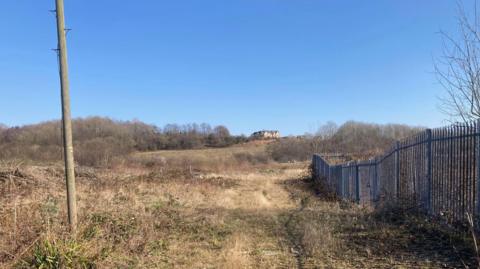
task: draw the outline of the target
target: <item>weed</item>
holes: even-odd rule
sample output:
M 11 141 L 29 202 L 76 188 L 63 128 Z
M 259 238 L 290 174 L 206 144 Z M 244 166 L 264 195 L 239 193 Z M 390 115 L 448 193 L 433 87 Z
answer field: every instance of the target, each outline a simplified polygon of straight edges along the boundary
M 46 202 L 42 205 L 41 210 L 44 219 L 48 226 L 58 217 L 59 210 L 58 203 L 57 199 L 52 196 L 48 196 Z
M 45 240 L 36 246 L 33 252 L 33 258 L 32 265 L 38 268 L 43 268 L 47 269 L 54 268 L 59 268 L 61 260 L 61 255 L 60 251 L 54 242 L 52 242 Z
M 69 268 L 88 269 L 96 268 L 95 264 L 90 257 L 86 257 L 84 247 L 74 240 L 61 240 L 50 238 L 45 238 L 37 243 L 34 248 L 32 253 L 32 257 L 30 260 L 26 260 L 23 264 L 18 264 L 17 268 L 31 267 L 45 269 Z

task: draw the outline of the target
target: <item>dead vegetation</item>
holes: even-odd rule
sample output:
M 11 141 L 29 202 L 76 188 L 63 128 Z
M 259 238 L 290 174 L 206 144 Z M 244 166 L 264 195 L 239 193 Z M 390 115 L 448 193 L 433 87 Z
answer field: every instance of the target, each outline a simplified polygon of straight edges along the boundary
M 231 135 L 228 129 L 222 125 L 213 127 L 206 123 L 181 125 L 173 124 L 168 124 L 162 128 L 136 120 L 132 121 L 120 121 L 102 117 L 75 118 L 72 123 L 74 136 L 75 158 L 76 162 L 85 166 L 105 167 L 114 165 L 117 161 L 121 161 L 129 154 L 136 151 L 149 151 L 171 149 L 197 149 L 209 147 L 223 147 L 246 142 L 247 137 Z M 18 127 L 0 127 L 0 160 L 20 159 L 32 162 L 56 162 L 62 160 L 62 152 L 61 125 L 59 120 Z
M 265 153 L 265 145 L 250 145 L 242 147 L 185 151 L 164 151 L 132 155 L 118 166 L 110 168 L 77 167 L 78 204 L 80 225 L 77 234 L 71 237 L 66 229 L 65 193 L 62 167 L 60 163 L 35 166 L 12 162 L 0 165 L 0 267 L 11 268 L 420 268 L 459 267 L 472 264 L 470 241 L 461 238 L 449 237 L 423 220 L 401 215 L 376 214 L 368 210 L 321 195 L 321 187 L 316 191 L 307 179 L 306 163 L 282 164 L 245 159 L 242 155 L 261 156 Z
M 213 149 L 202 151 L 188 151 L 189 158 L 170 152 L 160 152 L 150 156 L 137 155 L 113 168 L 77 167 L 78 202 L 81 222 L 77 234 L 72 238 L 66 230 L 66 219 L 63 171 L 60 164 L 37 166 L 18 164 L 3 164 L 0 170 L 0 256 L 0 264 L 6 267 L 26 268 L 205 268 L 244 264 L 250 263 L 251 257 L 263 256 L 262 245 L 267 243 L 277 248 L 276 221 L 263 209 L 276 206 L 270 200 L 269 188 L 258 186 L 274 180 L 279 173 L 285 173 L 286 167 L 268 169 L 263 161 L 258 162 L 238 157 L 241 153 L 256 156 L 255 149 L 232 149 L 225 150 Z M 272 256 L 268 261 L 259 257 L 251 264 L 274 264 L 276 259 Z M 266 182 L 258 182 L 257 173 L 262 178 Z M 287 248 L 272 252 L 289 252 Z M 268 232 L 270 239 L 265 242 Z M 261 147 L 257 153 L 264 152 Z M 219 172 L 228 168 L 228 172 Z M 222 158 L 221 164 L 216 162 Z
M 272 161 L 266 151 L 267 144 L 257 143 L 247 143 L 245 144 L 225 148 L 194 149 L 190 150 L 172 150 L 138 153 L 130 157 L 126 162 L 139 164 L 147 168 L 158 170 L 174 167 L 194 172 L 211 172 L 234 171 L 239 171 L 252 170 L 252 168 L 263 168 L 268 169 L 269 167 L 278 165 Z
M 274 143 L 269 144 L 268 151 L 270 156 L 276 161 L 282 162 L 305 161 L 309 161 L 313 154 L 322 153 L 339 153 L 346 156 L 346 161 L 361 159 L 368 159 L 388 150 L 395 141 L 410 136 L 419 132 L 425 128 L 396 124 L 374 124 L 361 122 L 349 121 L 339 126 L 332 122 L 322 125 L 315 134 L 308 134 L 298 137 L 290 137 L 284 138 Z
M 476 268 L 477 263 L 474 251 L 474 244 L 467 234 L 454 233 L 441 225 L 431 222 L 420 214 L 403 210 L 390 208 L 382 210 L 375 210 L 366 208 L 347 202 L 340 201 L 329 195 L 325 196 L 320 187 L 308 180 L 293 180 L 285 183 L 295 199 L 301 200 L 303 207 L 294 213 L 294 219 L 290 223 L 289 227 L 296 236 L 297 244 L 301 245 L 305 253 L 302 260 L 303 268 Z M 320 197 L 312 199 L 315 188 Z

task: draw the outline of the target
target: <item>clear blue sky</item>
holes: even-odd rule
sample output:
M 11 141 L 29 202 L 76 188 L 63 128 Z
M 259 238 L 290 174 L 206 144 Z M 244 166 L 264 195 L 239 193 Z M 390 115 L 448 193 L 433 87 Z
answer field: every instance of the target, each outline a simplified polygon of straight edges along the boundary
M 68 40 L 73 117 L 100 115 L 122 120 L 137 119 L 154 124 L 202 122 L 227 125 L 234 133 L 248 133 L 260 129 L 278 129 L 284 134 L 300 134 L 315 129 L 320 123 L 330 120 L 340 123 L 350 120 L 384 123 L 403 123 L 435 127 L 441 125 L 444 117 L 437 109 L 437 96 L 442 92 L 433 75 L 433 57 L 440 54 L 441 40 L 437 30 L 455 31 L 456 1 L 439 0 L 365 1 L 277 0 L 187 0 L 161 1 L 65 0 L 67 27 L 72 28 Z M 60 118 L 57 60 L 52 48 L 56 47 L 55 17 L 48 11 L 54 8 L 54 0 L 17 0 L 0 2 L 0 122 L 13 126 Z

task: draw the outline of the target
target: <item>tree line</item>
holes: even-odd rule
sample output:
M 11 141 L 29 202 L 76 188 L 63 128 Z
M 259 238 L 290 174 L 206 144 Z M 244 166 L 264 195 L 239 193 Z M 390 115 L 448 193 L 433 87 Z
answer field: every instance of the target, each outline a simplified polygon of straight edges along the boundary
M 167 124 L 162 128 L 136 120 L 132 121 L 120 121 L 102 117 L 90 117 L 73 120 L 74 146 L 75 159 L 78 164 L 93 166 L 109 166 L 116 157 L 121 157 L 136 151 L 144 151 L 184 149 L 195 149 L 209 147 L 224 147 L 248 141 L 247 137 L 231 135 L 227 127 L 221 125 L 213 127 L 207 123 L 197 124 Z M 423 128 L 397 124 L 387 124 L 383 125 L 350 121 L 339 126 L 333 122 L 329 122 L 323 125 L 314 133 L 301 136 L 284 138 L 269 144 L 267 148 L 270 158 L 280 162 L 309 160 L 313 153 L 342 153 L 353 159 L 358 158 L 368 158 L 379 154 L 388 149 L 395 141 L 414 134 L 424 129 Z M 62 159 L 62 131 L 60 121 L 50 121 L 37 124 L 18 127 L 7 127 L 0 124 L 0 160 L 16 159 L 38 161 L 57 161 Z
M 73 126 L 75 154 L 75 158 L 78 163 L 84 165 L 107 165 L 117 156 L 122 156 L 135 151 L 148 151 L 170 149 L 192 149 L 206 147 L 225 147 L 248 140 L 245 136 L 237 136 L 231 135 L 227 127 L 221 125 L 213 127 L 207 123 L 182 125 L 174 124 L 167 124 L 162 128 L 136 120 L 132 121 L 120 121 L 102 117 L 87 117 L 73 120 Z M 56 161 L 62 159 L 62 133 L 61 122 L 57 120 L 18 127 L 12 127 L 0 126 L 0 159 L 23 159 L 38 161 Z
M 270 144 L 268 150 L 273 159 L 279 161 L 303 161 L 311 159 L 313 153 L 339 153 L 344 155 L 351 159 L 366 159 L 382 153 L 391 147 L 395 141 L 416 134 L 425 128 L 419 127 L 415 127 L 399 124 L 378 124 L 349 121 L 339 126 L 331 121 L 323 125 L 313 134 L 307 134 L 303 136 L 285 138 L 276 143 Z

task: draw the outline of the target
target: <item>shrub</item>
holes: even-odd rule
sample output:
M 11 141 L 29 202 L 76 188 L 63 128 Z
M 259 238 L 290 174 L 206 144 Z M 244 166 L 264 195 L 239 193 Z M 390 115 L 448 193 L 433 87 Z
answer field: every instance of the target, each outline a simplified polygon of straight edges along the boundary
M 91 117 L 84 119 L 80 118 L 73 121 L 73 137 L 75 158 L 78 164 L 92 166 L 109 165 L 116 157 L 120 157 L 135 151 L 147 151 L 165 149 L 186 149 L 201 148 L 206 146 L 217 147 L 222 147 L 242 142 L 247 139 L 243 136 L 232 136 L 226 127 L 220 126 L 213 128 L 208 124 L 166 125 L 163 129 L 138 121 L 117 121 L 107 118 Z M 19 159 L 39 161 L 57 161 L 62 159 L 62 133 L 60 121 L 50 121 L 43 123 L 18 127 L 7 128 L 0 125 L 0 159 Z
M 305 161 L 311 158 L 312 154 L 314 153 L 314 149 L 308 139 L 296 138 L 285 138 L 277 142 L 268 145 L 267 150 L 271 156 L 275 161 L 282 162 L 301 161 Z
M 235 153 L 234 156 L 235 160 L 240 163 L 246 163 L 255 165 L 256 164 L 266 164 L 270 161 L 270 157 L 265 153 L 263 152 L 252 154 L 254 153 L 244 152 L 238 152 L 240 153 Z
M 315 135 L 309 135 L 285 138 L 269 145 L 268 150 L 273 159 L 280 162 L 301 161 L 309 160 L 314 153 L 341 153 L 351 158 L 362 158 L 367 159 L 383 152 L 389 148 L 395 141 L 405 137 L 410 136 L 422 130 L 424 128 L 395 124 L 380 125 L 350 121 L 337 128 L 334 124 L 330 123 L 321 127 Z

